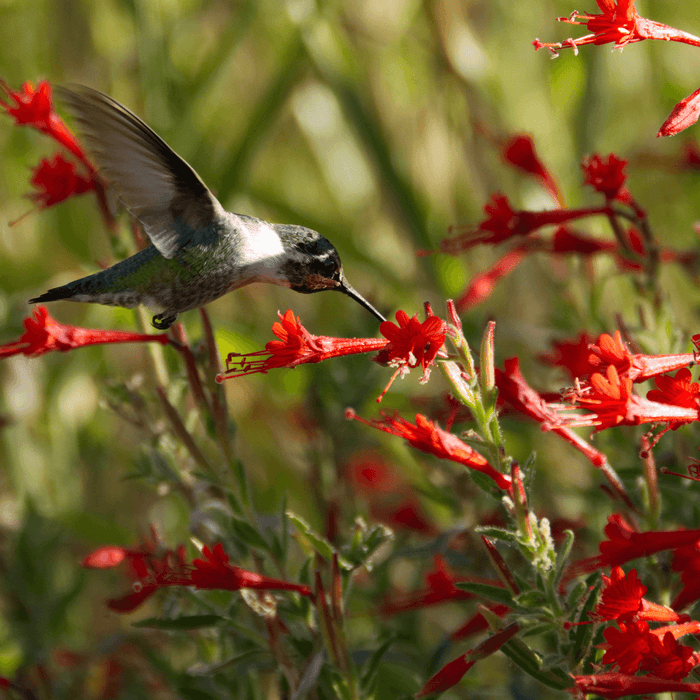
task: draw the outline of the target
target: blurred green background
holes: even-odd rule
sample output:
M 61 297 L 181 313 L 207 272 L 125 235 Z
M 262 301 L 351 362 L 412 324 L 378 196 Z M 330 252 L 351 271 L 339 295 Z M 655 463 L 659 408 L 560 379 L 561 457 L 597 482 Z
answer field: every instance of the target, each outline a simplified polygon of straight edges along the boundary
M 452 225 L 479 221 L 488 195 L 501 190 L 520 208 L 540 209 L 552 204 L 535 184 L 503 165 L 495 143 L 513 132 L 532 133 L 539 154 L 557 176 L 570 207 L 596 203 L 592 192 L 582 190 L 579 163 L 584 154 L 613 152 L 631 160 L 629 184 L 663 245 L 687 249 L 696 243 L 693 225 L 700 207 L 697 174 L 681 174 L 676 167 L 683 143 L 694 138 L 697 128 L 670 140 L 654 136 L 674 104 L 700 86 L 700 52 L 687 46 L 646 42 L 612 53 L 609 46 L 562 52 L 558 60 L 533 50 L 532 40 L 555 41 L 584 33 L 554 20 L 575 10 L 597 12 L 594 2 L 480 0 L 386 0 L 211 2 L 196 0 L 0 0 L 0 75 L 16 90 L 25 80 L 85 84 L 104 91 L 133 109 L 196 169 L 227 209 L 277 222 L 299 223 L 322 232 L 338 247 L 350 283 L 388 316 L 400 309 L 421 315 L 426 299 L 442 315 L 446 298 L 459 296 L 470 278 L 496 260 L 498 251 L 479 248 L 460 258 L 415 255 L 418 250 L 434 250 Z M 0 362 L 0 531 L 7 593 L 27 584 L 22 605 L 8 603 L 0 620 L 0 674 L 10 672 L 21 662 L 42 660 L 55 645 L 84 649 L 123 623 L 102 609 L 104 578 L 84 585 L 75 563 L 92 547 L 105 543 L 131 544 L 156 521 L 172 545 L 187 538 L 191 516 L 182 498 L 155 479 L 130 479 L 159 438 L 116 416 L 108 405 L 115 391 L 154 384 L 145 348 L 139 346 L 116 346 Z M 341 418 L 347 405 L 370 417 L 390 372 L 358 357 L 229 381 L 226 386 L 232 418 L 238 426 L 237 449 L 252 481 L 256 508 L 272 513 L 286 494 L 290 506 L 320 528 L 324 525 L 307 485 L 310 475 L 332 489 L 337 469 L 355 448 L 379 444 L 417 481 L 424 479 L 417 456 Z M 28 200 L 30 167 L 58 149 L 45 137 L 0 114 L 0 343 L 18 338 L 31 296 L 97 269 L 97 261 L 115 262 L 93 199 L 81 197 L 8 225 L 33 206 Z M 583 281 L 577 263 L 554 269 L 547 259 L 531 257 L 463 320 L 475 344 L 487 318 L 497 319 L 497 357 L 518 355 L 532 384 L 557 388 L 562 379 L 535 364 L 552 337 L 614 329 L 618 312 L 632 328 L 638 323 L 630 280 L 598 262 L 595 286 Z M 299 295 L 281 288 L 250 286 L 209 305 L 221 353 L 259 350 L 270 338 L 277 311 L 292 308 L 312 334 L 336 336 L 374 336 L 377 321 L 340 294 Z M 510 437 L 514 453 L 540 449 L 539 464 L 562 515 L 576 517 L 587 510 L 586 488 L 596 479 L 589 466 L 556 440 L 515 426 Z M 60 302 L 49 307 L 59 321 L 87 327 L 137 329 L 137 317 L 132 311 Z M 665 268 L 661 277 L 679 330 L 697 329 L 697 293 L 673 268 Z M 437 373 L 425 388 L 412 376 L 394 385 L 382 407 L 411 415 L 409 396 L 435 401 L 447 390 Z M 639 2 L 640 14 L 691 32 L 700 32 L 696 3 Z M 432 516 L 446 528 L 456 516 L 454 506 L 433 504 Z M 182 317 L 191 340 L 201 337 L 200 315 L 192 311 Z M 593 221 L 586 230 L 601 234 L 606 224 Z M 174 375 L 181 370 L 175 357 L 167 356 Z M 669 344 L 665 326 L 654 339 Z

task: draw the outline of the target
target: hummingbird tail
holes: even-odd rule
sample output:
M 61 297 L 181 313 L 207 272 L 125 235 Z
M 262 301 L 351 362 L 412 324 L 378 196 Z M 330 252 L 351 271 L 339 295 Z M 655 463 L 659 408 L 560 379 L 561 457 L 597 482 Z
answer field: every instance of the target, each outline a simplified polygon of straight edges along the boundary
M 132 308 L 138 305 L 140 301 L 136 293 L 125 285 L 109 285 L 113 280 L 109 270 L 105 270 L 71 282 L 65 285 L 51 289 L 37 297 L 30 299 L 28 303 L 41 303 L 62 300 L 91 303 Z
M 37 297 L 28 300 L 28 303 L 34 304 L 35 303 L 41 303 L 65 299 L 70 299 L 76 293 L 75 290 L 71 289 L 71 285 L 65 285 L 57 288 L 53 288 L 42 294 Z

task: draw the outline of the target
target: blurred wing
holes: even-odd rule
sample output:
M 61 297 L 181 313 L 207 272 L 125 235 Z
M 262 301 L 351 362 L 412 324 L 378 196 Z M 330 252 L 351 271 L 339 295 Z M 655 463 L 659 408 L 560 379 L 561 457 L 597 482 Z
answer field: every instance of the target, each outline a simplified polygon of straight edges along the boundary
M 196 231 L 213 222 L 220 215 L 221 206 L 190 165 L 179 156 L 147 125 L 128 109 L 105 94 L 83 86 L 76 86 L 71 89 L 61 87 L 55 90 L 75 117 L 100 170 L 115 189 L 129 212 L 140 220 L 153 244 L 164 257 L 171 258 L 189 241 Z

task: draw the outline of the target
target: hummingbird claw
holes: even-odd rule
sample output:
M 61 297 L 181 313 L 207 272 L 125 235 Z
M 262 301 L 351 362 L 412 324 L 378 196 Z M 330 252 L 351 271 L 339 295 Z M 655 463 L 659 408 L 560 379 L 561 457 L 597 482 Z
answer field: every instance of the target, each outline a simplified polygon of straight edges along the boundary
M 153 315 L 152 322 L 153 327 L 159 330 L 165 330 L 169 329 L 172 324 L 177 320 L 177 314 L 173 316 L 167 316 L 162 313 L 154 316 Z

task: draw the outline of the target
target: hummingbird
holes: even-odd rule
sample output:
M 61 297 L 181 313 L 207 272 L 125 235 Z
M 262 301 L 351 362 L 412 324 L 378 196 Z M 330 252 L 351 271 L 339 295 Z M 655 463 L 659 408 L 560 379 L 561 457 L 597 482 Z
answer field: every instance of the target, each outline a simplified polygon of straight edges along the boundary
M 275 224 L 250 216 L 226 211 L 190 165 L 178 155 L 143 121 L 125 106 L 101 92 L 82 86 L 57 89 L 59 96 L 74 116 L 101 173 L 115 190 L 124 206 L 141 224 L 151 242 L 150 246 L 104 270 L 52 289 L 28 301 L 32 303 L 66 300 L 132 308 L 143 305 L 159 312 L 152 319 L 153 326 L 160 330 L 168 329 L 181 313 L 204 305 L 231 291 L 252 283 L 267 283 L 280 285 L 305 294 L 328 290 L 338 291 L 352 298 L 383 322 L 385 318 L 349 284 L 345 276 L 339 255 L 334 246 L 320 233 L 300 225 Z

